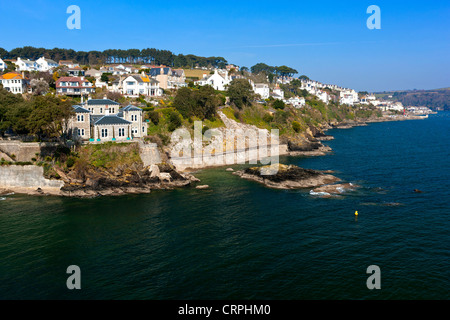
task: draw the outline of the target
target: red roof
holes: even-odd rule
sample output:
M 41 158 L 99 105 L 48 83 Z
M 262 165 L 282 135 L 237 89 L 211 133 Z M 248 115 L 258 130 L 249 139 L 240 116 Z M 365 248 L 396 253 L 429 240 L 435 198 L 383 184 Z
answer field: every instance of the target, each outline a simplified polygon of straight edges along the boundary
M 75 88 L 72 86 L 61 86 L 60 83 L 63 82 L 77 82 L 79 85 L 79 87 L 82 87 L 81 83 L 83 83 L 87 82 L 91 84 L 87 79 L 82 80 L 80 77 L 60 77 L 56 82 L 56 86 L 59 87 L 68 87 Z

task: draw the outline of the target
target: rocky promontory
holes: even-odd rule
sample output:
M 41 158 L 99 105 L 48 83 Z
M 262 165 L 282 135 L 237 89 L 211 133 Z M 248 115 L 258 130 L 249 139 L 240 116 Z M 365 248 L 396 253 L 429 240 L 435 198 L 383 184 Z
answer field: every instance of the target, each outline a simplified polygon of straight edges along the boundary
M 187 186 L 199 180 L 189 174 L 182 174 L 176 171 L 173 166 L 166 164 L 160 164 L 147 167 L 141 165 L 137 165 L 131 168 L 118 168 L 113 171 L 102 170 L 92 171 L 85 175 L 82 179 L 69 175 L 65 175 L 61 172 L 59 173 L 65 184 L 61 189 L 59 195 L 65 196 L 80 197 L 111 196 L 129 194 L 142 194 L 149 193 L 153 190 L 162 189 L 170 189 Z
M 232 173 L 239 176 L 242 178 L 258 182 L 268 187 L 278 189 L 288 189 L 315 188 L 321 186 L 338 182 L 340 179 L 332 175 L 318 171 L 309 169 L 304 169 L 294 165 L 287 165 L 279 164 L 274 167 L 269 166 L 248 168 L 246 169 Z

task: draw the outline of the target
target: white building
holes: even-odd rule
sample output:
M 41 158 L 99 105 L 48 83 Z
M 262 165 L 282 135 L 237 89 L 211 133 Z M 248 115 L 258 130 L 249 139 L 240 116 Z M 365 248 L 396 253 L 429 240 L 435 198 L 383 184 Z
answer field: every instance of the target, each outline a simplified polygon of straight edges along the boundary
M 47 72 L 52 69 L 58 67 L 58 63 L 50 59 L 47 59 L 43 57 L 42 57 L 37 60 L 36 61 L 38 71 Z
M 252 82 L 253 88 L 253 90 L 255 93 L 260 95 L 263 100 L 268 99 L 270 96 L 270 92 L 269 85 L 267 84 L 262 83 L 254 84 Z
M 219 74 L 218 70 L 216 69 L 212 75 L 206 76 L 202 79 L 194 83 L 201 86 L 209 85 L 213 87 L 215 89 L 221 91 L 225 91 L 227 86 L 231 83 L 231 79 L 228 74 L 228 71 L 225 71 L 224 75 Z
M 317 98 L 326 104 L 328 104 L 330 99 L 330 98 L 327 92 L 325 91 L 319 90 L 316 94 Z
M 16 66 L 16 71 L 18 68 L 18 71 L 38 71 L 38 64 L 34 61 L 26 59 L 21 59 L 23 58 L 18 57 L 16 62 L 15 63 L 17 67 Z
M 305 106 L 306 104 L 305 98 L 304 97 L 300 97 L 296 96 L 297 97 L 288 98 L 290 99 L 285 100 L 285 103 L 293 106 L 296 108 L 300 108 Z
M 57 94 L 63 95 L 80 96 L 87 96 L 95 91 L 95 89 L 92 83 L 85 79 L 85 77 L 60 77 L 56 82 L 56 90 Z
M 124 79 L 122 83 L 122 94 L 128 97 L 137 97 L 141 95 L 152 97 L 157 97 L 162 95 L 162 90 L 159 86 L 159 82 L 149 77 L 149 76 L 142 72 L 141 74 L 135 75 L 131 75 Z
M 279 97 L 281 97 L 281 100 L 285 99 L 284 98 L 284 91 L 277 85 L 273 91 L 273 96 L 274 98 Z
M 3 72 L 7 67 L 6 63 L 0 58 L 0 72 Z
M 3 88 L 12 93 L 17 94 L 22 94 L 27 92 L 27 90 L 28 80 L 23 77 L 22 74 L 14 72 L 10 72 L 0 76 L 0 82 L 3 86 Z
M 340 102 L 341 104 L 354 105 L 354 104 L 359 102 L 358 94 L 355 90 L 351 89 L 347 89 L 340 92 Z

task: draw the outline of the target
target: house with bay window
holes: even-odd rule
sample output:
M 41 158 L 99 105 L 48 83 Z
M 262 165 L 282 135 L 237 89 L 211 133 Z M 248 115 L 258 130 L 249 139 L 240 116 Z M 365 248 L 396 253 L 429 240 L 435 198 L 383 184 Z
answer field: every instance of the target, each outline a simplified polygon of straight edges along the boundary
M 131 75 L 123 79 L 122 86 L 122 94 L 127 97 L 137 97 L 140 95 L 151 97 L 158 97 L 162 95 L 162 91 L 157 80 L 153 79 L 144 73 L 139 74 Z
M 120 141 L 129 141 L 138 138 L 142 138 L 147 135 L 148 124 L 143 118 L 143 109 L 131 105 L 121 108 L 119 104 L 109 99 L 90 99 L 82 106 L 78 105 L 74 106 L 74 115 L 69 123 L 69 127 L 74 139 L 95 142 Z

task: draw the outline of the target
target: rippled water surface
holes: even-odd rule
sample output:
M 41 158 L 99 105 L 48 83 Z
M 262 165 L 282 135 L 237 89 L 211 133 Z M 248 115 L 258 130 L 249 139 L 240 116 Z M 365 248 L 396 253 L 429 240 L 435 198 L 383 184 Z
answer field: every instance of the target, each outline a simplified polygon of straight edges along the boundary
M 442 112 L 426 120 L 380 123 L 344 130 L 332 130 L 335 140 L 327 142 L 335 152 L 324 157 L 304 158 L 282 158 L 283 163 L 292 163 L 306 168 L 336 171 L 335 175 L 362 188 L 341 197 L 327 199 L 310 195 L 308 191 L 284 191 L 268 189 L 254 182 L 243 180 L 222 168 L 202 171 L 195 174 L 211 188 L 207 190 L 186 189 L 155 192 L 151 194 L 113 198 L 107 197 L 88 200 L 10 195 L 0 197 L 0 299 L 290 299 L 449 299 L 450 257 L 450 141 L 450 113 Z M 70 292 L 66 287 L 66 268 L 70 265 L 79 265 L 82 275 L 82 290 Z M 381 269 L 381 290 L 368 291 L 366 268 L 377 264 Z M 356 222 L 354 213 L 357 209 L 360 213 Z M 414 193 L 413 189 L 420 189 L 424 193 Z

